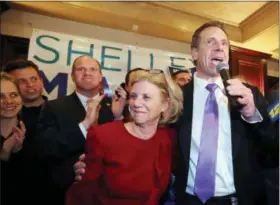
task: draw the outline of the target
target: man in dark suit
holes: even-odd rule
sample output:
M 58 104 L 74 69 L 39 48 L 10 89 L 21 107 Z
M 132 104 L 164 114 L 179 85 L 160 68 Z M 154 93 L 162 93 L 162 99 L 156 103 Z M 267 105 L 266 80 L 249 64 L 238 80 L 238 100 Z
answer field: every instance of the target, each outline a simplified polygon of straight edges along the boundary
M 60 205 L 64 205 L 64 195 L 67 189 L 74 179 L 74 175 L 73 168 L 74 162 L 78 160 L 79 155 L 84 152 L 84 147 L 87 131 L 87 129 L 95 123 L 101 124 L 115 120 L 111 108 L 111 100 L 105 97 L 104 94 L 100 94 L 101 89 L 102 75 L 101 68 L 99 62 L 91 57 L 87 56 L 79 56 L 73 63 L 71 76 L 76 86 L 76 90 L 71 95 L 62 97 L 51 101 L 45 104 L 40 117 L 38 128 L 37 142 L 39 149 L 39 156 L 45 165 L 45 170 L 48 175 L 49 185 L 49 194 L 50 204 Z M 95 114 L 99 110 L 98 116 Z
M 249 205 L 253 205 L 257 198 L 261 178 L 258 176 L 260 168 L 255 158 L 254 148 L 254 144 L 265 146 L 268 148 L 274 146 L 276 141 L 276 135 L 266 112 L 266 101 L 257 88 L 243 83 L 238 79 L 233 79 L 228 81 L 229 85 L 225 88 L 219 74 L 216 70 L 217 64 L 221 62 L 228 63 L 229 57 L 229 41 L 226 33 L 222 25 L 217 22 L 209 22 L 197 29 L 193 35 L 191 47 L 192 51 L 192 56 L 196 64 L 196 71 L 191 82 L 182 88 L 184 97 L 184 111 L 182 116 L 177 125 L 179 157 L 177 164 L 176 179 L 175 185 L 176 193 L 176 204 L 179 205 L 225 205 L 230 204 Z M 229 101 L 225 94 L 226 90 L 230 96 L 238 96 L 237 101 L 241 108 L 229 106 Z

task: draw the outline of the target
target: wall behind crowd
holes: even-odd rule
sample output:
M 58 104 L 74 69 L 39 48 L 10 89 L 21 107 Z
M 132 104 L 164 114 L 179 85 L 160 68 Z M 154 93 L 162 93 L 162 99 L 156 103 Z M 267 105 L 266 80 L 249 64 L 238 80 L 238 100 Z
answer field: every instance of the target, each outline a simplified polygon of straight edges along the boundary
M 82 23 L 50 17 L 22 11 L 11 9 L 1 14 L 1 34 L 26 38 L 30 39 L 32 32 L 34 28 L 61 33 L 97 39 L 114 42 L 122 44 L 132 45 L 146 48 L 163 50 L 171 52 L 181 53 L 185 54 L 190 55 L 190 44 L 181 42 L 174 41 L 148 36 L 138 34 L 134 32 L 129 32 L 113 29 Z M 268 71 L 268 75 L 276 76 L 280 75 L 278 69 L 279 65 L 278 61 L 273 61 L 271 64 L 269 59 L 267 65 Z M 278 66 L 274 66 L 276 62 Z
M 136 45 L 143 47 L 164 50 L 181 53 L 190 54 L 190 44 L 184 43 L 148 36 L 141 35 L 133 32 L 129 32 L 113 29 L 82 23 L 72 21 L 49 17 L 32 13 L 30 13 L 12 9 L 11 9 L 2 14 L 1 19 L 1 33 L 5 35 L 9 35 L 27 38 L 31 37 L 33 28 L 68 34 L 109 41 L 112 41 L 125 44 Z
M 104 70 L 104 76 L 106 76 L 110 85 L 120 84 L 124 79 L 125 71 L 139 66 L 147 68 L 152 67 L 163 69 L 168 66 L 178 65 L 188 67 L 193 67 L 193 64 L 188 60 L 191 59 L 189 44 L 141 35 L 134 32 L 128 32 L 112 29 L 71 21 L 59 19 L 11 9 L 2 14 L 1 30 L 3 35 L 22 37 L 30 40 L 29 53 L 29 59 L 35 62 L 43 72 L 42 74 L 46 91 L 52 98 L 61 95 L 70 94 L 73 90 L 72 82 L 69 74 L 71 70 L 71 65 L 74 58 L 78 55 L 75 51 L 91 53 L 96 59 L 100 61 Z M 39 36 L 51 36 L 53 39 L 47 38 L 39 40 L 44 44 L 58 51 L 60 55 L 59 60 L 54 63 L 50 63 L 42 62 L 33 56 L 38 55 L 42 59 L 52 59 L 55 53 L 45 49 L 45 53 L 42 45 L 38 47 L 38 42 Z M 100 56 L 101 50 L 103 54 L 103 46 L 108 47 L 106 55 L 121 56 L 121 60 L 111 60 L 107 57 L 105 66 L 104 55 Z M 65 66 L 64 59 L 69 56 L 70 51 L 71 62 L 67 61 L 67 66 Z M 73 49 L 69 49 L 66 42 L 69 42 L 73 40 Z M 119 72 L 111 72 L 115 69 L 105 69 L 113 66 L 117 68 Z M 131 50 L 129 60 L 123 58 L 127 58 L 127 49 Z M 94 46 L 93 52 L 89 52 L 90 45 Z M 58 79 L 55 77 L 61 77 L 59 87 L 58 85 Z M 58 72 L 62 72 L 63 75 L 58 76 Z M 115 53 L 112 49 L 119 50 Z M 55 85 L 50 81 L 56 81 Z M 54 41 L 54 39 L 59 39 L 59 41 Z M 53 87 L 58 87 L 57 91 Z M 42 28 L 42 32 L 38 33 Z M 127 66 L 129 61 L 130 66 Z

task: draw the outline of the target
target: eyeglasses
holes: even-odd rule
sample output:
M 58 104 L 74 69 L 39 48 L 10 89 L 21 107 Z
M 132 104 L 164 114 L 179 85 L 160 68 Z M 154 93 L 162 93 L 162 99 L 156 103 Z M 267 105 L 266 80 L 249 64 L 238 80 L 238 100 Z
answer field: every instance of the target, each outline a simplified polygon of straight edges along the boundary
M 153 69 L 149 70 L 145 70 L 149 73 L 152 74 L 163 74 L 164 76 L 164 71 L 159 69 Z
M 146 70 L 146 72 L 150 73 L 148 74 L 157 75 L 162 75 L 164 79 L 166 85 L 169 86 L 169 85 L 166 78 L 164 71 L 159 69 L 152 69 L 150 70 Z
M 150 70 L 144 70 L 150 74 L 155 75 L 162 75 L 163 79 L 164 79 L 165 87 L 166 90 L 169 96 L 169 91 L 168 91 L 170 88 L 170 86 L 166 76 L 163 70 L 157 69 L 152 69 Z

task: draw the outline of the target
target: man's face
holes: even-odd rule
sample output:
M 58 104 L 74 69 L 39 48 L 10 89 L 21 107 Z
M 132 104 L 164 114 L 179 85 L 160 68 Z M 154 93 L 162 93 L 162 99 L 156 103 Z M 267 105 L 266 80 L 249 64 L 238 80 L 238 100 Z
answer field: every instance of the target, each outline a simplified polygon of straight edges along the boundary
M 10 74 L 14 77 L 18 85 L 19 91 L 21 95 L 24 102 L 32 102 L 40 98 L 42 94 L 43 90 L 43 83 L 41 78 L 37 72 L 33 67 L 26 67 L 28 68 L 14 70 L 9 73 Z
M 216 65 L 220 63 L 221 62 L 228 63 L 229 57 L 229 42 L 227 36 L 224 32 L 224 31 L 217 27 L 209 27 L 205 29 L 200 33 L 200 39 L 199 43 L 198 48 L 193 48 L 192 50 L 192 54 L 193 60 L 196 60 L 197 64 L 197 70 L 200 74 L 201 75 L 208 77 L 215 77 L 219 75 L 216 71 Z
M 176 83 L 180 86 L 182 87 L 183 86 L 189 82 L 191 81 L 191 77 L 189 73 L 183 72 L 176 74 L 175 79 Z
M 96 60 L 88 56 L 83 56 L 78 59 L 75 63 L 72 73 L 72 79 L 74 82 L 76 86 L 78 91 L 86 91 L 98 88 L 101 82 L 102 78 L 102 74 L 99 65 Z

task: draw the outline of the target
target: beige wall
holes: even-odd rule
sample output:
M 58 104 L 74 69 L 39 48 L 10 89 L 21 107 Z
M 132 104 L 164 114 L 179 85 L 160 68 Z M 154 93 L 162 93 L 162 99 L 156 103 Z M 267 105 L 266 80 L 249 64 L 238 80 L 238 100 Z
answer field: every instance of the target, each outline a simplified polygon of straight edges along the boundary
M 56 32 L 74 35 L 103 40 L 132 45 L 136 45 L 142 47 L 165 50 L 172 52 L 186 53 L 190 53 L 189 44 L 147 36 L 141 35 L 136 33 L 124 31 L 101 27 L 93 25 L 66 20 L 55 18 L 45 16 L 11 9 L 1 15 L 1 33 L 8 35 L 30 38 L 32 34 L 32 29 L 34 28 Z
M 132 45 L 149 48 L 165 50 L 172 52 L 177 52 L 181 53 L 190 54 L 190 45 L 188 44 L 154 37 L 141 35 L 136 33 L 106 28 L 88 24 L 54 18 L 36 14 L 11 9 L 1 14 L 1 34 L 22 37 L 26 38 L 30 38 L 32 34 L 32 29 L 34 28 L 52 31 L 62 33 L 81 36 L 91 38 L 103 40 Z M 273 76 L 279 77 L 279 62 L 275 61 L 269 60 L 267 65 L 268 71 L 268 75 Z
M 279 77 L 279 60 L 273 59 L 269 59 L 267 63 L 267 68 L 268 68 L 267 72 L 269 76 Z

